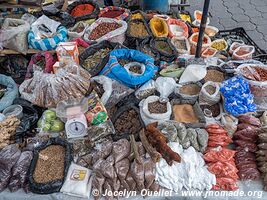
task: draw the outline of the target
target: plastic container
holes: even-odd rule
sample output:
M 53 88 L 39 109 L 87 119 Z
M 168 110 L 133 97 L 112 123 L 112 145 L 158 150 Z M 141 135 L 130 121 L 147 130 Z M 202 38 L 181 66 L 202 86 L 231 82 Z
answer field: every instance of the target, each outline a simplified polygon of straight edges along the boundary
M 156 10 L 162 12 L 168 12 L 169 8 L 169 4 L 168 0 L 142 0 L 141 3 L 142 10 Z
M 12 105 L 3 110 L 3 114 L 6 116 L 9 116 L 14 115 L 19 119 L 21 119 L 23 115 L 23 107 L 19 105 L 15 104 L 17 105 Z

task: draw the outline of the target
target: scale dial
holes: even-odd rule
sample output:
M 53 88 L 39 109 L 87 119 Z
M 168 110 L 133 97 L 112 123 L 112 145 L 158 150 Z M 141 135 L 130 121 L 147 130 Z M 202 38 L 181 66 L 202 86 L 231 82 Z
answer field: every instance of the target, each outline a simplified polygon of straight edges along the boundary
M 66 128 L 65 126 L 66 130 L 67 136 L 69 138 L 74 138 L 84 136 L 87 132 L 87 127 L 84 123 L 84 122 L 79 119 L 73 119 L 69 120 L 66 124 Z

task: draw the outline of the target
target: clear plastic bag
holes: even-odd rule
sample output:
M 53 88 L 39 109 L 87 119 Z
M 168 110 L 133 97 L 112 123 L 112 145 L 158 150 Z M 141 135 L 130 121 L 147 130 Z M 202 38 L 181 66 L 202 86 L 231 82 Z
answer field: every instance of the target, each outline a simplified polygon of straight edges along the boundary
M 143 85 L 138 89 L 136 90 L 135 95 L 137 99 L 144 99 L 148 97 L 149 96 L 154 94 L 156 90 L 155 81 L 152 79 L 150 80 Z
M 221 118 L 221 122 L 223 127 L 227 132 L 229 137 L 230 136 L 232 138 L 234 133 L 235 133 L 237 129 L 238 119 L 231 115 L 224 113 Z
M 84 34 L 86 29 L 88 26 L 89 25 L 83 22 L 79 22 L 77 23 L 72 27 L 68 29 L 68 36 L 72 38 L 82 38 Z M 83 30 L 78 30 L 81 29 Z
M 169 100 L 168 98 L 171 93 L 173 93 L 177 85 L 174 79 L 169 77 L 160 77 L 156 79 L 155 84 L 156 90 L 160 93 L 160 97 L 159 101 L 162 102 L 168 102 Z
M 38 106 L 47 108 L 56 107 L 57 103 L 61 101 L 65 100 L 71 97 L 78 98 L 82 97 L 88 92 L 90 85 L 90 74 L 84 69 L 79 66 L 74 62 L 70 62 L 65 66 L 58 69 L 58 74 L 47 74 L 43 72 L 35 71 L 33 78 L 24 81 L 20 86 L 19 90 L 22 97 L 23 98 Z
M 200 104 L 204 104 L 213 105 L 219 102 L 220 100 L 220 86 L 219 84 L 214 82 L 208 81 L 203 85 L 199 95 L 199 100 Z
M 117 23 L 121 25 L 121 27 L 117 29 L 112 31 L 94 41 L 96 42 L 100 42 L 104 40 L 107 40 L 111 42 L 118 42 L 122 44 L 125 40 L 125 33 L 127 29 L 127 24 L 125 21 L 108 18 L 99 18 L 99 19 L 86 29 L 84 36 L 85 41 L 91 43 L 92 41 L 88 39 L 93 29 L 94 29 L 100 24 L 104 22 L 111 23 Z
M 25 54 L 27 53 L 28 47 L 27 35 L 29 30 L 30 30 L 30 24 L 27 22 L 21 19 L 16 19 L 6 18 L 1 28 L 0 46 L 11 49 L 19 52 Z
M 20 18 L 23 20 L 29 23 L 30 25 L 38 19 L 34 16 L 28 13 L 26 13 Z

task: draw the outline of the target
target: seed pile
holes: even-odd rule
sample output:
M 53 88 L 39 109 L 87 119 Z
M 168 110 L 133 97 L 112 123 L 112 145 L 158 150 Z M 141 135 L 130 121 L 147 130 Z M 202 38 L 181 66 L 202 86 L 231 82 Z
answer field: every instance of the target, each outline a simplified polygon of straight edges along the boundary
M 65 149 L 63 146 L 59 145 L 51 145 L 46 148 L 40 151 L 35 170 L 34 169 L 33 178 L 37 183 L 47 183 L 51 181 L 59 180 L 64 178 L 64 167 Z
M 140 123 L 138 114 L 134 109 L 130 109 L 121 114 L 117 120 L 116 121 L 114 125 L 114 126 L 116 130 L 119 134 L 122 133 L 120 134 L 126 133 L 131 134 L 135 134 L 139 133 L 141 127 L 141 123 Z
M 134 65 L 136 66 L 131 66 L 129 69 L 130 71 L 135 73 L 138 74 L 142 74 L 142 71 L 140 66 L 138 65 Z
M 180 88 L 180 93 L 188 95 L 197 95 L 200 91 L 201 89 L 198 85 L 194 84 L 187 84 L 189 85 L 185 85 Z
M 90 34 L 88 39 L 91 40 L 96 40 L 100 38 L 108 33 L 121 27 L 123 25 L 114 22 L 110 23 L 108 22 L 104 22 L 100 24 L 96 27 L 96 28 L 92 30 L 91 34 Z
M 208 69 L 207 74 L 204 79 L 206 83 L 208 81 L 217 82 L 222 82 L 225 78 L 224 73 L 217 70 L 209 70 Z
M 95 65 L 99 64 L 102 59 L 103 59 L 110 53 L 111 49 L 107 48 L 103 49 L 101 49 L 97 51 L 97 52 L 90 56 L 84 61 L 84 65 L 86 69 L 90 69 L 94 67 L 95 67 Z
M 144 24 L 145 23 L 139 22 L 131 22 L 129 26 L 130 26 L 130 35 L 134 37 L 141 38 L 145 37 L 149 35 Z
M 169 44 L 167 43 L 169 42 L 158 40 L 160 41 L 155 41 L 155 47 L 159 50 L 164 52 L 168 54 L 172 54 L 172 50 Z
M 148 109 L 150 113 L 160 114 L 161 113 L 166 113 L 167 111 L 167 103 L 162 103 L 158 101 L 155 102 L 149 103 L 148 104 Z
M 205 88 L 206 91 L 211 95 L 215 93 L 216 89 L 215 87 L 211 85 L 207 85 Z

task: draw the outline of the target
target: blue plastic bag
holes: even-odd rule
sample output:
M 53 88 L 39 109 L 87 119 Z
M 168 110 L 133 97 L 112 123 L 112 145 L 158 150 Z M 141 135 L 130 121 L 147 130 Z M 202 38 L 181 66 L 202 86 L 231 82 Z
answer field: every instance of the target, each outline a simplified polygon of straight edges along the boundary
M 102 75 L 109 76 L 108 77 L 116 80 L 132 88 L 138 87 L 142 85 L 154 77 L 155 73 L 158 71 L 158 67 L 154 65 L 154 59 L 151 57 L 141 52 L 136 50 L 127 49 L 121 48 L 123 49 L 119 49 L 113 50 L 110 54 L 109 60 L 108 62 L 105 66 L 100 73 Z M 121 65 L 119 64 L 118 59 L 131 60 L 141 63 L 145 64 L 145 70 L 143 74 L 141 75 L 135 75 L 128 73 L 126 69 Z
M 238 116 L 238 115 L 247 113 L 248 112 L 255 112 L 256 110 L 256 106 L 253 102 L 253 100 L 254 96 L 252 95 L 250 91 L 248 82 L 243 78 L 240 76 L 238 76 L 227 80 L 223 82 L 220 90 L 224 97 L 224 104 L 225 110 L 234 116 Z
M 5 86 L 7 87 L 6 90 L 7 90 L 4 95 L 0 100 L 0 111 L 2 111 L 13 103 L 14 99 L 18 96 L 18 87 L 14 80 L 11 77 L 0 74 L 0 84 Z

